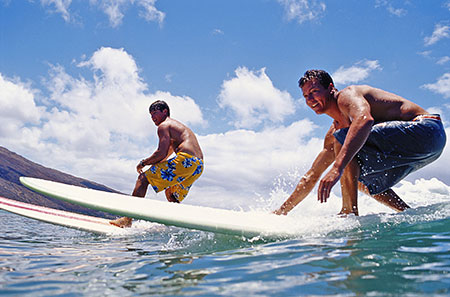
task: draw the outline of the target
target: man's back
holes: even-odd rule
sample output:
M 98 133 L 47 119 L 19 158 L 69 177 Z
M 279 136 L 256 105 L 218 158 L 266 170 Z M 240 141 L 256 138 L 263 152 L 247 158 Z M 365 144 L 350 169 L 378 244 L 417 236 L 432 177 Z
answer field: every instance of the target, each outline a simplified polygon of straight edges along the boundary
M 184 152 L 196 157 L 203 159 L 203 154 L 197 139 L 194 133 L 186 126 L 180 122 L 169 117 L 161 125 L 168 125 L 171 141 L 171 145 L 175 153 Z
M 397 120 L 408 121 L 419 115 L 425 114 L 429 113 L 418 105 L 402 97 L 392 93 L 366 85 L 353 85 L 346 88 L 339 92 L 338 101 L 339 103 L 339 97 L 343 94 L 357 94 L 362 96 L 370 105 L 370 111 L 372 116 L 376 122 L 381 122 Z

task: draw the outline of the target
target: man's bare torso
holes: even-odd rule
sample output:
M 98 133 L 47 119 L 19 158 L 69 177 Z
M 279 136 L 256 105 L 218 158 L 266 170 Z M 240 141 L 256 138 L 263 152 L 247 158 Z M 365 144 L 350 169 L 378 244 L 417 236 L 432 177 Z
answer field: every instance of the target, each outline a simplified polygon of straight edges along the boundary
M 178 121 L 168 117 L 161 125 L 167 125 L 169 128 L 170 137 L 171 141 L 171 147 L 175 153 L 184 152 L 193 156 L 203 159 L 203 154 L 197 139 L 194 133 L 185 125 Z

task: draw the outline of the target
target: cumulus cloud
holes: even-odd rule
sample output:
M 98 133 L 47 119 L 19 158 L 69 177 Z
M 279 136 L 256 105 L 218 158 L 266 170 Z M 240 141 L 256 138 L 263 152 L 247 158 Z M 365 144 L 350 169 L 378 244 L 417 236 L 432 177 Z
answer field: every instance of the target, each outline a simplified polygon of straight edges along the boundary
M 437 24 L 431 36 L 427 37 L 425 37 L 424 42 L 425 42 L 425 46 L 429 46 L 434 44 L 438 42 L 439 40 L 450 37 L 450 26 L 441 24 Z
M 432 91 L 436 93 L 441 94 L 446 98 L 450 98 L 450 73 L 445 73 L 439 78 L 437 82 L 429 84 L 426 84 L 422 86 L 424 88 Z
M 218 134 L 211 134 L 199 137 L 205 156 L 205 170 L 203 176 L 197 183 L 198 188 L 206 188 L 202 191 L 215 191 L 225 198 L 215 200 L 220 206 L 227 207 L 231 200 L 236 199 L 236 203 L 244 197 L 252 199 L 259 195 L 263 196 L 268 194 L 271 190 L 277 177 L 281 176 L 287 176 L 289 172 L 300 172 L 304 174 L 311 164 L 313 159 L 322 147 L 324 141 L 311 137 L 316 126 L 308 119 L 295 122 L 288 126 L 281 126 L 269 128 L 259 131 L 240 129 Z M 295 182 L 300 178 L 296 175 Z
M 286 16 L 289 21 L 293 20 L 297 20 L 297 22 L 301 24 L 303 22 L 316 20 L 322 17 L 326 9 L 326 5 L 323 2 L 314 0 L 277 0 L 284 8 Z
M 231 109 L 236 115 L 237 119 L 234 123 L 235 127 L 248 128 L 255 127 L 262 123 L 267 122 L 278 123 L 282 121 L 285 116 L 292 114 L 295 110 L 294 102 L 290 94 L 286 91 L 282 91 L 276 88 L 265 72 L 265 67 L 257 71 L 251 71 L 245 67 L 240 67 L 235 70 L 236 76 L 223 82 L 221 91 L 218 98 L 220 107 Z
M 78 66 L 82 67 L 86 66 L 91 68 L 96 71 L 100 71 L 104 77 L 105 83 L 113 85 L 117 84 L 121 87 L 133 81 L 139 81 L 138 72 L 138 68 L 132 57 L 122 49 L 118 49 L 103 47 L 95 52 L 91 58 L 87 61 L 80 62 Z
M 22 123 L 27 123 L 32 125 L 40 123 L 41 115 L 44 111 L 43 109 L 37 106 L 34 100 L 35 92 L 29 85 L 18 80 L 9 79 L 0 74 L 0 117 L 1 121 L 0 128 L 0 138 L 6 138 L 15 136 L 15 132 L 22 126 Z
M 332 75 L 335 84 L 341 84 L 356 83 L 361 81 L 365 79 L 369 76 L 372 71 L 377 70 L 381 70 L 381 66 L 377 60 L 365 60 L 361 61 L 350 67 L 346 68 L 343 66 L 339 67 Z

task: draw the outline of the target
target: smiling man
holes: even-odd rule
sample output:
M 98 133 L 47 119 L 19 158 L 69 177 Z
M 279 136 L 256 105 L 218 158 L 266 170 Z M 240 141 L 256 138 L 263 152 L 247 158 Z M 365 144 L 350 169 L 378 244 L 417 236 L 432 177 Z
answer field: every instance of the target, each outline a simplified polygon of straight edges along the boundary
M 170 109 L 166 102 L 159 100 L 150 105 L 149 111 L 153 121 L 158 128 L 157 132 L 159 139 L 159 143 L 157 148 L 153 154 L 149 157 L 140 161 L 136 168 L 139 175 L 132 196 L 144 197 L 150 184 L 156 193 L 165 190 L 165 194 L 168 201 L 178 203 L 182 201 L 187 195 L 192 184 L 199 178 L 203 171 L 203 154 L 195 134 L 186 126 L 180 122 L 170 117 Z M 132 219 L 127 217 L 123 217 L 109 222 L 112 224 L 121 227 L 130 227 L 132 223 Z M 144 173 L 143 169 L 146 166 L 151 166 Z M 168 159 L 174 152 L 176 157 Z
M 439 115 L 431 114 L 416 104 L 397 95 L 366 85 L 357 85 L 349 86 L 340 91 L 336 89 L 330 75 L 322 70 L 308 70 L 298 82 L 307 104 L 317 115 L 326 114 L 335 120 L 325 136 L 323 148 L 314 161 L 311 168 L 301 179 L 293 193 L 274 214 L 287 214 L 310 193 L 326 169 L 332 164 L 330 169 L 320 181 L 318 189 L 318 200 L 322 203 L 326 202 L 334 185 L 340 180 L 343 202 L 340 214 L 358 214 L 357 198 L 358 190 L 370 195 L 378 201 L 397 211 L 402 211 L 410 207 L 390 188 L 410 173 L 430 163 L 439 157 L 445 145 L 446 139 L 445 131 Z

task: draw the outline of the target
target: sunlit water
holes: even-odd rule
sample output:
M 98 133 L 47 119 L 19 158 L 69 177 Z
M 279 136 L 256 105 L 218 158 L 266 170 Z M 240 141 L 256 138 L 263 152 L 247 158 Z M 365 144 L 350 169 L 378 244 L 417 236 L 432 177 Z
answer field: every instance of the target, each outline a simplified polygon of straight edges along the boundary
M 450 296 L 450 196 L 448 187 L 436 181 L 424 181 L 416 185 L 404 184 L 398 190 L 414 208 L 398 214 L 393 213 L 367 198 L 362 198 L 360 202 L 361 217 L 338 218 L 335 214 L 339 209 L 339 202 L 336 197 L 326 205 L 320 205 L 311 198 L 290 214 L 306 227 L 293 238 L 277 239 L 246 238 L 164 226 L 141 221 L 123 234 L 98 235 L 41 222 L 0 211 L 0 295 L 21 296 L 138 296 L 142 295 L 197 296 Z

